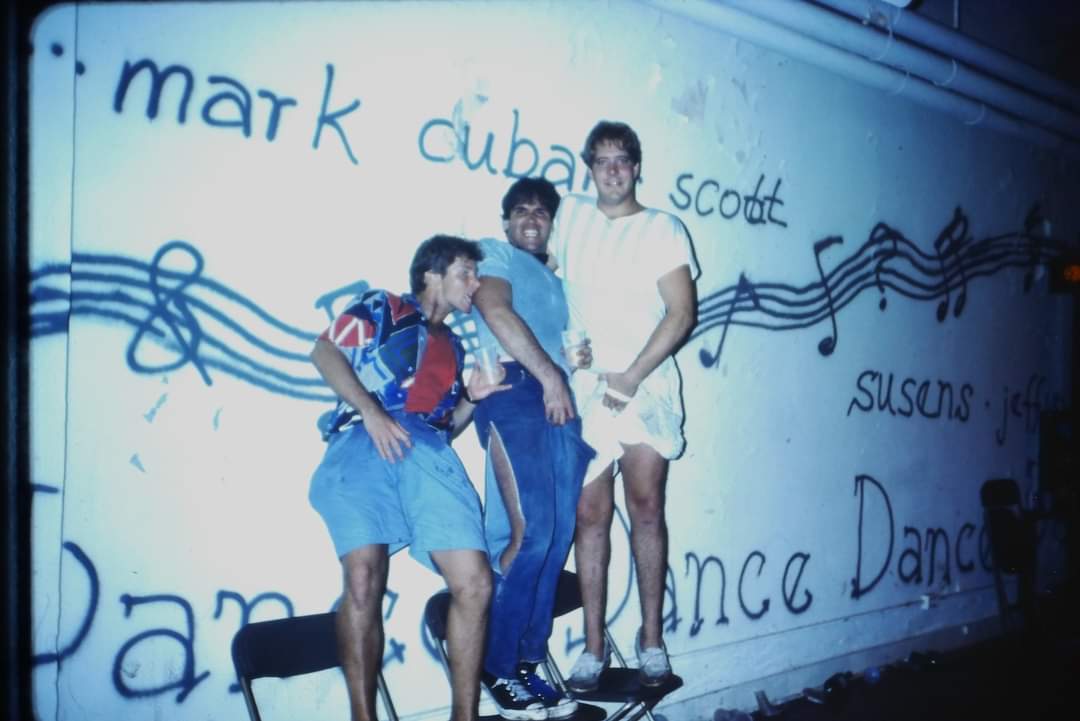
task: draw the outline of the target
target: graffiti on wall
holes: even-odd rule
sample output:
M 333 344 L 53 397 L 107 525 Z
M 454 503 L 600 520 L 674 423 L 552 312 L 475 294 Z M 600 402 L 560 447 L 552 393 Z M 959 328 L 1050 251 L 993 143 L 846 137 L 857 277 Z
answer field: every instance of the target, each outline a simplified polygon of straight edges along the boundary
M 753 191 L 740 193 L 736 188 L 723 188 L 717 179 L 708 178 L 697 182 L 692 172 L 678 174 L 675 183 L 679 195 L 669 194 L 668 198 L 674 207 L 681 211 L 693 210 L 698 217 L 703 218 L 714 215 L 724 220 L 743 219 L 749 226 L 776 225 L 786 229 L 788 222 L 776 216 L 784 202 L 779 196 L 782 179 L 777 178 L 770 191 L 762 194 L 766 174 L 760 174 Z
M 282 323 L 250 299 L 203 274 L 204 258 L 193 245 L 179 240 L 163 244 L 148 262 L 115 255 L 75 253 L 70 266 L 45 265 L 33 272 L 31 319 L 35 338 L 65 332 L 71 315 L 121 325 L 132 333 L 123 354 L 130 368 L 137 373 L 159 373 L 191 365 L 209 385 L 220 371 L 269 391 L 307 400 L 331 400 L 310 368 L 306 352 L 316 333 Z M 731 325 L 780 330 L 805 327 L 834 318 L 863 290 L 882 293 L 878 279 L 898 296 L 937 303 L 959 316 L 963 304 L 947 301 L 951 277 L 975 278 L 1045 260 L 1051 248 L 1012 237 L 990 240 L 984 252 L 939 263 L 898 234 L 889 233 L 890 259 L 905 258 L 904 265 L 884 266 L 878 230 L 862 248 L 827 273 L 819 268 L 819 281 L 792 290 L 809 298 L 809 309 L 784 315 L 779 284 L 752 284 L 742 275 L 737 286 L 704 299 L 694 337 L 721 326 L 721 341 L 707 365 L 718 363 L 724 337 Z M 684 552 L 681 581 L 674 567 L 668 570 L 664 623 L 668 633 L 678 633 L 684 622 L 686 635 L 696 638 L 707 624 L 727 627 L 735 616 L 753 623 L 780 609 L 794 617 L 810 611 L 815 600 L 812 553 L 796 547 L 776 564 L 763 549 L 752 549 L 740 559 L 729 559 L 703 548 Z M 870 595 L 890 573 L 902 585 L 931 588 L 950 585 L 956 577 L 990 567 L 985 532 L 967 520 L 952 528 L 896 522 L 885 485 L 866 473 L 854 479 L 858 510 L 855 523 L 856 564 L 850 583 L 850 598 L 858 600 Z M 179 628 L 163 627 L 138 631 L 119 646 L 112 662 L 112 682 L 117 693 L 126 698 L 147 698 L 175 692 L 174 700 L 181 704 L 211 673 L 197 665 L 195 604 L 182 595 L 170 592 L 139 596 L 123 593 L 118 612 L 125 619 L 136 618 L 140 608 L 154 603 L 175 606 L 183 618 Z M 898 378 L 892 373 L 869 368 L 858 374 L 846 414 L 874 412 L 964 423 L 970 416 L 973 385 L 962 380 Z M 90 594 L 74 637 L 35 657 L 35 665 L 58 664 L 76 653 L 102 607 L 96 566 L 81 545 L 69 540 L 62 547 L 88 576 Z M 1017 390 L 1003 389 L 1001 425 L 994 432 L 999 445 L 1016 425 L 1030 432 L 1041 408 L 1054 402 L 1045 389 L 1045 377 L 1035 374 Z M 141 645 L 167 639 L 177 644 L 179 677 L 153 686 L 137 686 L 128 670 Z M 238 627 L 249 621 L 257 604 L 276 603 L 287 617 L 294 612 L 286 595 L 269 590 L 249 600 L 233 590 L 218 589 L 212 619 L 221 620 L 228 602 L 240 609 Z M 368 287 L 361 281 L 320 295 L 312 304 L 330 319 L 339 303 Z M 612 579 L 612 587 L 622 589 L 608 619 L 614 623 L 627 607 L 633 587 L 632 564 L 623 579 Z M 150 341 L 176 354 L 168 363 L 149 364 L 139 350 Z M 887 524 L 875 529 L 865 523 L 864 508 L 875 503 L 886 509 Z M 383 662 L 406 662 L 406 644 L 390 637 Z M 564 643 L 568 652 L 583 643 L 582 636 L 568 632 Z M 816 260 L 825 248 L 842 244 L 837 240 L 815 248 Z M 686 619 L 681 612 L 680 599 L 692 609 Z M 717 320 L 725 292 L 731 298 Z M 833 349 L 837 336 L 835 325 L 829 328 Z M 628 536 L 627 524 L 620 514 L 621 533 Z M 58 490 L 43 486 L 35 489 L 46 494 Z M 396 596 L 389 595 L 388 618 Z M 934 312 L 940 323 L 946 314 Z
M 47 264 L 33 271 L 31 278 L 31 331 L 33 338 L 67 332 L 70 317 L 83 317 L 130 327 L 131 337 L 124 352 L 128 366 L 136 373 L 150 374 L 172 371 L 191 363 L 208 386 L 217 372 L 225 373 L 271 392 L 301 399 L 331 402 L 333 398 L 311 367 L 308 355 L 318 332 L 298 329 L 275 318 L 253 301 L 202 274 L 204 262 L 202 254 L 186 241 L 175 240 L 164 243 L 149 262 L 117 255 L 73 253 L 70 265 Z M 314 306 L 329 311 L 336 298 L 362 291 L 367 285 L 361 282 L 318 297 Z M 153 363 L 144 359 L 145 344 L 152 343 L 172 354 L 171 360 Z
M 132 86 L 147 88 L 145 112 L 147 120 L 154 121 L 161 111 L 162 94 L 170 80 L 180 88 L 175 119 L 180 126 L 186 124 L 191 100 L 197 88 L 201 90 L 199 96 L 208 95 L 202 102 L 199 117 L 209 127 L 238 130 L 245 139 L 250 139 L 257 119 L 261 122 L 261 110 L 265 109 L 264 137 L 267 142 L 275 142 L 287 109 L 299 107 L 297 99 L 267 88 L 258 88 L 255 97 L 266 104 L 256 103 L 246 85 L 235 78 L 222 74 L 209 74 L 203 87 L 197 83 L 195 73 L 186 65 L 175 63 L 162 68 L 152 59 L 144 58 L 135 62 L 125 61 L 120 70 L 112 104 L 115 114 L 123 114 Z M 315 118 L 311 147 L 318 151 L 325 130 L 332 130 L 339 139 L 342 151 L 354 166 L 359 163 L 350 143 L 347 130 L 342 121 L 361 107 L 361 100 L 354 98 L 342 106 L 332 99 L 334 92 L 335 66 L 328 62 L 325 66 L 325 80 L 320 109 Z M 59 58 L 63 51 L 61 44 L 53 43 L 53 54 Z
M 212 675 L 210 670 L 199 670 L 196 607 L 185 595 L 174 593 L 158 593 L 142 595 L 123 593 L 118 597 L 119 608 L 101 602 L 101 582 L 97 566 L 83 547 L 70 539 L 62 543 L 62 550 L 72 557 L 87 579 L 87 595 L 84 601 L 65 596 L 64 608 L 80 615 L 76 630 L 69 639 L 56 639 L 56 649 L 35 654 L 31 660 L 34 667 L 50 665 L 61 666 L 77 654 L 96 621 L 106 614 L 112 613 L 124 619 L 136 619 L 140 609 L 170 607 L 179 612 L 180 623 L 176 626 L 162 626 L 137 631 L 118 646 L 112 660 L 110 676 L 114 690 L 122 698 L 133 699 L 157 697 L 175 691 L 174 701 L 180 705 L 202 683 Z M 249 598 L 234 590 L 222 588 L 216 592 L 211 620 L 222 621 L 227 607 L 232 606 L 239 610 L 233 629 L 238 629 L 252 621 L 258 608 L 258 616 L 273 615 L 273 611 L 262 610 L 267 606 L 278 611 L 277 617 L 295 616 L 293 602 L 286 594 L 276 591 L 266 591 Z M 174 678 L 151 686 L 137 684 L 146 655 L 161 656 L 162 640 L 175 643 L 172 653 L 166 654 Z M 405 644 L 393 636 L 388 636 L 382 666 L 405 662 Z M 399 593 L 388 587 L 385 595 L 383 617 L 388 620 L 392 617 Z M 234 681 L 229 669 L 227 693 L 237 694 L 241 687 Z
M 102 602 L 97 566 L 81 546 L 69 540 L 62 546 L 87 576 L 87 597 L 81 601 L 66 597 L 65 608 L 80 609 L 81 619 L 71 639 L 57 641 L 57 649 L 34 655 L 34 666 L 59 665 L 75 656 L 95 621 L 107 614 L 135 622 L 142 608 L 174 608 L 178 613 L 178 623 L 135 631 L 115 648 L 109 675 L 117 695 L 132 700 L 169 695 L 179 705 L 214 675 L 199 663 L 199 605 L 180 593 L 120 594 L 114 603 Z M 685 551 L 681 575 L 673 565 L 668 567 L 663 618 L 665 633 L 697 637 L 708 624 L 727 627 L 738 621 L 756 622 L 779 610 L 795 618 L 811 610 L 822 584 L 832 585 L 814 573 L 813 555 L 808 549 L 794 549 L 774 564 L 765 550 L 753 548 L 729 567 L 723 556 L 704 548 Z M 854 477 L 854 503 L 849 512 L 855 559 L 849 594 L 856 601 L 871 595 L 890 572 L 901 586 L 944 593 L 960 577 L 992 569 L 986 529 L 963 519 L 952 530 L 931 524 L 904 523 L 900 532 L 886 484 L 864 473 Z M 225 622 L 226 608 L 235 607 L 232 628 L 238 629 L 258 616 L 294 617 L 292 599 L 279 591 L 265 591 L 250 598 L 234 590 L 217 589 L 208 621 Z M 175 643 L 172 660 L 173 677 L 151 685 L 138 685 L 141 647 L 160 655 L 165 640 Z M 618 591 L 609 609 L 608 624 L 615 624 L 626 612 L 634 589 L 633 564 L 614 572 L 609 585 Z M 407 662 L 407 645 L 399 639 L 388 635 L 382 666 Z M 615 541 L 629 548 L 629 524 L 618 508 Z M 401 594 L 389 588 L 384 601 L 383 619 L 391 619 Z M 567 654 L 584 643 L 583 635 L 567 629 L 564 643 Z M 433 659 L 438 659 L 432 639 L 421 629 L 421 648 Z M 240 691 L 229 669 L 226 694 Z M 680 604 L 690 604 L 690 617 L 684 617 Z
M 124 255 L 74 252 L 69 264 L 44 264 L 31 275 L 31 328 L 35 339 L 67 333 L 73 318 L 125 329 L 128 341 L 117 353 L 135 374 L 158 374 L 191 367 L 209 387 L 221 373 L 266 391 L 299 400 L 330 403 L 334 398 L 311 367 L 308 354 L 320 328 L 299 328 L 276 317 L 229 285 L 206 276 L 204 255 L 192 241 L 168 239 L 148 260 Z M 702 298 L 691 340 L 719 331 L 719 339 L 699 349 L 698 359 L 705 368 L 718 367 L 731 326 L 777 331 L 822 327 L 817 351 L 826 358 L 842 348 L 843 312 L 866 292 L 884 313 L 901 300 L 931 304 L 926 316 L 942 324 L 961 317 L 978 280 L 1022 268 L 1025 292 L 1034 287 L 1034 269 L 1059 253 L 1056 245 L 1038 234 L 1038 206 L 1025 218 L 1023 231 L 972 239 L 967 215 L 958 207 L 931 243 L 918 243 L 881 221 L 855 249 L 837 234 L 814 241 L 802 284 L 750 280 L 747 276 Z M 310 128 L 311 148 L 332 147 L 348 164 L 359 165 L 364 157 L 348 134 L 363 104 L 330 62 L 321 69 L 321 106 L 306 108 L 286 91 L 250 86 L 222 73 L 200 75 L 184 64 L 163 65 L 146 58 L 121 66 L 110 106 L 115 115 L 172 118 L 182 127 L 193 110 L 205 126 L 231 132 L 240 141 L 278 142 L 285 124 L 302 122 Z M 265 591 L 249 598 L 230 588 L 217 588 L 211 608 L 174 591 L 101 599 L 99 573 L 89 553 L 72 540 L 63 540 L 62 549 L 88 577 L 87 599 L 63 599 L 64 607 L 82 610 L 74 635 L 33 658 L 36 666 L 57 665 L 77 654 L 96 619 L 107 613 L 133 625 L 149 607 L 175 609 L 179 623 L 138 630 L 117 645 L 111 664 L 111 681 L 118 696 L 135 700 L 168 695 L 179 705 L 196 692 L 209 693 L 211 672 L 198 663 L 197 633 L 204 616 L 222 624 L 230 607 L 238 610 L 235 629 L 249 622 L 257 606 L 293 616 L 293 601 L 279 591 Z M 691 548 L 667 574 L 664 621 L 666 632 L 694 638 L 711 627 L 759 622 L 775 613 L 797 617 L 810 612 L 829 581 L 814 574 L 819 564 L 807 547 L 793 546 L 778 555 L 759 547 L 735 555 L 710 547 Z M 984 530 L 962 518 L 949 527 L 896 518 L 885 482 L 864 473 L 856 476 L 851 522 L 855 564 L 845 592 L 854 602 L 870 597 L 888 577 L 904 588 L 938 589 L 990 565 Z M 542 174 L 567 190 L 589 190 L 589 177 L 566 144 L 536 142 L 517 107 L 509 112 L 505 132 L 476 133 L 458 106 L 450 116 L 427 119 L 416 136 L 416 150 L 425 161 L 511 178 Z M 857 374 L 846 415 L 878 413 L 944 423 L 966 424 L 979 397 L 972 383 L 960 378 L 921 378 L 872 367 Z M 781 179 L 760 174 L 752 189 L 687 171 L 678 174 L 668 199 L 675 208 L 706 220 L 788 229 Z M 1041 374 L 1003 392 L 1001 423 L 994 437 L 999 446 L 1019 427 L 1029 433 L 1039 408 L 1052 405 Z M 141 650 L 174 643 L 176 678 L 156 685 L 138 685 L 136 669 Z M 629 563 L 610 584 L 618 590 L 608 618 L 613 623 L 623 616 L 633 597 L 633 566 Z M 314 298 L 313 306 L 330 318 L 341 303 L 369 287 L 360 280 Z M 402 641 L 388 637 L 384 663 L 405 663 L 407 648 Z M 566 652 L 583 644 L 582 636 L 567 631 Z M 399 596 L 388 590 L 384 616 L 389 619 Z M 628 525 L 620 512 L 617 536 L 628 545 Z M 63 46 L 52 45 L 53 57 L 63 57 Z M 456 329 L 468 337 L 470 329 L 456 321 Z M 227 692 L 238 691 L 230 672 Z M 37 492 L 54 493 L 59 489 L 37 486 Z M 870 517 L 888 519 L 874 526 Z
M 118 322 L 133 329 L 126 351 L 127 365 L 138 374 L 171 371 L 190 363 L 209 386 L 212 372 L 223 372 L 268 391 L 306 400 L 333 400 L 309 365 L 308 352 L 320 330 L 299 329 L 274 317 L 249 298 L 202 274 L 205 262 L 195 245 L 176 239 L 162 245 L 149 262 L 116 255 L 73 253 L 70 266 L 51 264 L 34 270 L 31 277 L 31 330 L 34 338 L 66 332 L 70 316 Z M 963 314 L 970 281 L 1016 268 L 1026 269 L 1025 283 L 1033 264 L 1045 263 L 1060 250 L 1034 234 L 1009 233 L 966 242 L 967 219 L 959 207 L 934 244 L 941 253 L 929 253 L 885 223 L 878 223 L 861 246 L 826 272 L 821 259 L 831 247 L 844 245 L 837 235 L 813 243 L 816 278 L 801 286 L 765 281 L 754 283 L 741 273 L 736 284 L 702 297 L 691 341 L 719 328 L 720 336 L 715 348 L 700 348 L 699 361 L 706 367 L 717 367 L 732 325 L 776 332 L 828 325 L 817 346 L 823 356 L 833 355 L 840 338 L 839 314 L 864 292 L 878 293 L 881 311 L 888 309 L 888 292 L 910 300 L 934 303 L 937 322 Z M 857 381 L 858 393 L 847 410 L 871 411 L 875 384 L 879 409 L 895 414 L 967 420 L 972 387 L 938 382 L 939 391 L 933 399 L 929 381 L 906 378 L 898 382 L 896 406 L 891 395 L 893 377 L 877 370 L 869 370 Z M 360 281 L 320 296 L 313 303 L 332 317 L 334 303 L 368 288 Z M 175 354 L 171 361 L 152 365 L 140 359 L 140 347 L 151 341 Z M 472 332 L 459 320 L 456 329 L 465 333 L 467 345 Z
M 865 292 L 878 294 L 880 311 L 887 311 L 890 294 L 914 301 L 934 303 L 934 316 L 939 324 L 961 316 L 967 304 L 969 283 L 979 278 L 990 278 L 1011 268 L 1024 269 L 1025 291 L 1032 289 L 1033 269 L 1061 253 L 1060 246 L 1035 233 L 1030 220 L 1037 206 L 1028 215 L 1027 230 L 988 236 L 973 242 L 968 232 L 968 216 L 958 207 L 932 244 L 933 252 L 924 250 L 896 229 L 881 221 L 872 228 L 867 239 L 849 254 L 837 258 L 826 271 L 824 260 L 839 254 L 845 242 L 841 236 L 830 236 L 812 243 L 816 278 L 801 286 L 768 281 L 752 282 L 742 273 L 735 285 L 720 289 L 700 299 L 698 323 L 690 335 L 692 340 L 720 328 L 720 337 L 714 351 L 707 347 L 699 349 L 699 359 L 704 367 L 717 367 L 731 325 L 773 331 L 795 330 L 827 324 L 827 332 L 819 339 L 818 350 L 822 356 L 831 356 L 840 342 L 839 314 Z

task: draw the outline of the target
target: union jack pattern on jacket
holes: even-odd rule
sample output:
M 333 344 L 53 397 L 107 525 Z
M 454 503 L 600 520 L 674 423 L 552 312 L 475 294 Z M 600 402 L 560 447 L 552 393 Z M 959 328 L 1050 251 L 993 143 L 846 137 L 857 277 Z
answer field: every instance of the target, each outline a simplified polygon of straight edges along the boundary
M 337 316 L 320 337 L 331 341 L 343 352 L 362 384 L 386 410 L 416 413 L 433 428 L 450 430 L 453 410 L 463 390 L 464 349 L 459 339 L 444 325 L 432 331 L 416 297 L 410 294 L 399 296 L 380 290 L 370 290 L 353 299 L 345 310 Z M 358 412 L 340 398 L 324 437 L 360 421 Z

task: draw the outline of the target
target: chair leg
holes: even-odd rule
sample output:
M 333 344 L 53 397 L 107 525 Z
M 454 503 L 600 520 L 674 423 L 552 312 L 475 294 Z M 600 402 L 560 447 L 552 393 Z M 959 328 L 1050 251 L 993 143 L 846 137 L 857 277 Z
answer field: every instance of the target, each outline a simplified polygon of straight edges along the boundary
M 566 685 L 565 679 L 560 672 L 551 653 L 549 651 L 545 660 L 541 665 L 544 674 L 548 682 L 559 690 L 564 694 L 568 693 L 568 689 Z
M 262 721 L 256 705 L 249 680 L 245 678 L 239 678 L 239 683 L 249 715 L 250 721 Z
M 604 721 L 635 721 L 645 715 L 652 719 L 652 716 L 649 704 L 642 700 L 634 702 L 627 702 Z
M 627 702 L 605 721 L 635 721 L 644 716 L 650 721 L 656 721 L 651 711 L 656 702 L 639 701 L 635 703 Z M 605 625 L 604 632 L 605 640 L 614 657 L 622 667 L 629 668 L 627 661 L 615 643 L 613 636 Z
M 377 675 L 377 689 L 382 698 L 382 701 L 388 717 L 389 721 L 399 721 L 399 718 L 390 695 L 388 687 L 381 671 Z

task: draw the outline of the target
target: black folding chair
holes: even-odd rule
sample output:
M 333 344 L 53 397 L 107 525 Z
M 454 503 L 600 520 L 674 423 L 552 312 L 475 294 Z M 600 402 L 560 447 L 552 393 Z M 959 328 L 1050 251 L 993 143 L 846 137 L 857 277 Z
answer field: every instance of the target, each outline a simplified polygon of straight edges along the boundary
M 984 512 L 984 520 L 989 536 L 994 578 L 1003 633 L 1030 627 L 1033 621 L 1033 604 L 1035 592 L 1036 534 L 1035 517 L 1022 508 L 1018 484 L 1012 479 L 993 479 L 985 482 L 981 488 L 980 497 Z M 1004 574 L 1016 576 L 1016 602 L 1010 602 L 1005 589 Z
M 234 636 L 231 649 L 233 661 L 251 721 L 261 721 L 252 687 L 254 679 L 269 677 L 284 678 L 316 672 L 340 666 L 336 629 L 336 612 L 250 623 L 242 627 Z M 377 677 L 377 690 L 390 721 L 399 721 L 381 671 Z
M 425 606 L 424 615 L 425 626 L 431 636 L 442 666 L 449 679 L 449 660 L 446 648 L 447 626 L 447 620 L 450 598 L 449 592 L 444 590 L 437 593 L 430 597 Z
M 446 647 L 447 629 L 447 621 L 450 599 L 449 591 L 443 590 L 431 596 L 425 605 L 424 616 L 425 625 L 433 641 L 441 666 L 449 681 L 450 677 L 448 652 Z M 500 721 L 501 717 L 497 715 L 485 715 L 480 717 L 480 721 Z
M 655 721 L 652 710 L 662 699 L 683 685 L 683 679 L 673 673 L 663 684 L 654 687 L 641 685 L 637 668 L 630 668 L 616 644 L 609 630 L 605 627 L 604 632 L 606 641 L 618 666 L 611 665 L 601 673 L 598 686 L 594 691 L 581 693 L 571 692 L 574 697 L 584 701 L 621 704 L 615 712 L 606 718 L 610 721 L 635 721 L 643 716 L 650 721 Z M 572 572 L 563 570 L 559 579 L 553 616 L 558 617 L 580 609 L 582 604 L 577 576 Z M 568 693 L 568 687 L 550 651 L 543 666 L 544 672 L 550 683 Z
M 444 590 L 433 595 L 426 604 L 424 613 L 425 625 L 433 640 L 440 662 L 449 680 L 449 659 L 446 647 L 447 618 L 450 600 L 450 593 Z M 595 705 L 579 702 L 577 712 L 564 721 L 604 721 L 606 714 L 605 710 Z M 480 721 L 501 721 L 501 717 L 493 714 L 480 716 Z M 547 676 L 546 661 L 543 667 Z M 547 681 L 552 682 L 550 675 Z

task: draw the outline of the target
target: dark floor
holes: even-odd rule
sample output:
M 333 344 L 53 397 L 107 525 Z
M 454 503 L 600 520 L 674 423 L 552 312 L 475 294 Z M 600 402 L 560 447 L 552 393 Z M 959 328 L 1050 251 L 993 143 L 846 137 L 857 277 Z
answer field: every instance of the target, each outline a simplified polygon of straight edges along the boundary
M 755 721 L 910 721 L 1018 719 L 1080 720 L 1080 605 L 1058 601 L 1056 609 L 1036 612 L 1036 630 L 1018 632 L 945 653 L 936 653 L 931 649 L 917 653 L 904 662 L 884 667 L 875 683 L 857 676 L 836 676 L 809 697 L 800 698 L 776 707 L 774 717 L 760 711 L 753 713 Z
M 1070 653 L 997 641 L 991 641 L 958 651 L 936 656 L 936 662 L 929 667 L 885 668 L 876 684 L 857 677 L 831 687 L 831 691 L 823 691 L 824 703 L 815 703 L 805 698 L 792 701 L 777 707 L 778 715 L 770 717 L 759 711 L 753 714 L 755 720 L 770 718 L 774 721 L 889 721 L 988 719 L 1080 719 L 1080 661 L 1080 647 L 1074 646 Z

